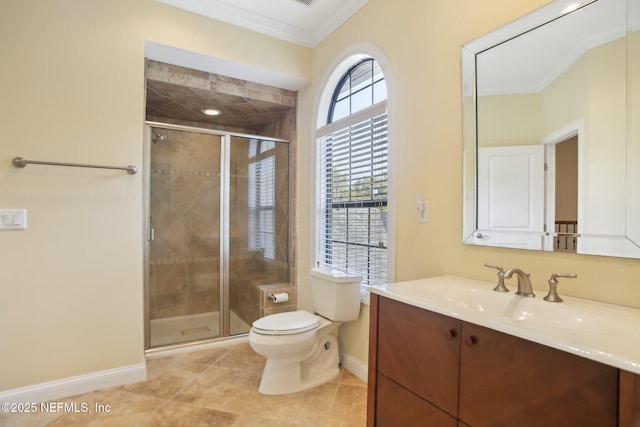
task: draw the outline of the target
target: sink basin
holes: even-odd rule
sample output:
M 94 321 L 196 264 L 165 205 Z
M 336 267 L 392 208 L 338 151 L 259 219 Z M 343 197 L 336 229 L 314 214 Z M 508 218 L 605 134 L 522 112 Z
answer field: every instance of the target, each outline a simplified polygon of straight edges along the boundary
M 640 310 L 616 305 L 563 296 L 564 302 L 554 303 L 543 300 L 545 293 L 538 291 L 535 298 L 516 295 L 512 287 L 508 293 L 496 292 L 492 290 L 496 284 L 451 276 L 441 276 L 432 278 L 388 284 L 385 288 L 371 289 L 371 292 L 422 308 L 516 336 L 636 373 L 640 374 L 640 342 L 635 338 L 640 327 Z

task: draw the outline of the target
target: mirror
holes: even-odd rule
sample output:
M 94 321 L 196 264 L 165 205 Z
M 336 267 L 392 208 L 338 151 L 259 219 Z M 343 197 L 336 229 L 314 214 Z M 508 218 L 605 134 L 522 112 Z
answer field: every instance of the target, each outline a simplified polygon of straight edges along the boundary
M 558 0 L 462 46 L 463 166 L 463 241 L 468 244 L 587 254 L 640 258 L 640 96 L 640 0 Z

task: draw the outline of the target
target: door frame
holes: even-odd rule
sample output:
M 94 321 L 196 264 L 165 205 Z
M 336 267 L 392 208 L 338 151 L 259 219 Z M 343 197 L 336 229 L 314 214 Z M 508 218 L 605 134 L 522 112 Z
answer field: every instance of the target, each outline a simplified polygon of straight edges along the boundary
M 540 143 L 545 146 L 545 217 L 546 230 L 543 246 L 543 250 L 552 251 L 554 246 L 555 221 L 556 173 L 556 145 L 573 137 L 577 136 L 578 144 L 578 192 L 577 221 L 578 221 L 576 234 L 579 236 L 581 232 L 583 209 L 581 201 L 584 174 L 583 165 L 584 154 L 585 124 L 582 118 L 568 124 L 541 138 Z M 576 252 L 580 254 L 580 239 L 576 240 Z

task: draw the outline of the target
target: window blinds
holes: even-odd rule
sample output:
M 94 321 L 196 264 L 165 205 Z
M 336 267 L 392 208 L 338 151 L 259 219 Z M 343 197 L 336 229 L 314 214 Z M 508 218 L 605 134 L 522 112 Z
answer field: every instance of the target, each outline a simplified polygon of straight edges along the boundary
M 275 255 L 274 228 L 275 184 L 275 155 L 274 155 L 255 161 L 249 164 L 249 178 L 248 182 L 249 198 L 248 202 L 249 208 L 249 248 L 253 250 L 263 249 L 265 258 L 274 259 Z
M 387 119 L 386 109 L 370 117 L 337 129 L 337 126 L 319 140 L 320 172 L 319 188 L 320 208 L 318 262 L 342 271 L 363 275 L 363 285 L 378 286 L 386 283 L 387 275 Z

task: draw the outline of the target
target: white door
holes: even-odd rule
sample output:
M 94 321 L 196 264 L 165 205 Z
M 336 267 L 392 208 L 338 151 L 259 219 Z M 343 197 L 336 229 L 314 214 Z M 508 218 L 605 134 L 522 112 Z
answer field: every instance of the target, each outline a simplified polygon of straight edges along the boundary
M 486 147 L 478 149 L 478 229 L 475 243 L 534 249 L 541 249 L 544 233 L 544 147 L 540 145 L 527 146 Z

